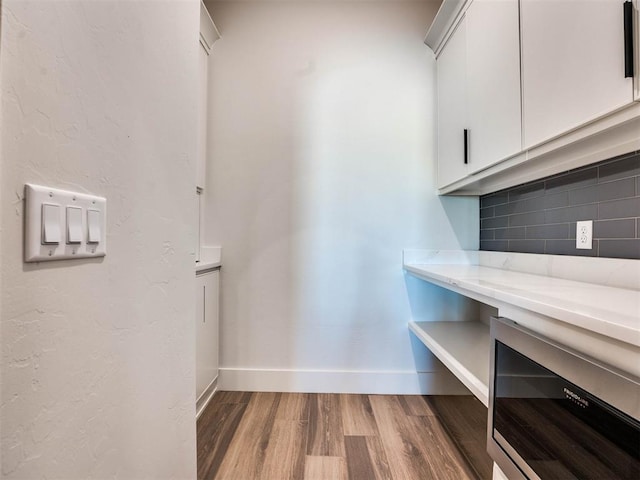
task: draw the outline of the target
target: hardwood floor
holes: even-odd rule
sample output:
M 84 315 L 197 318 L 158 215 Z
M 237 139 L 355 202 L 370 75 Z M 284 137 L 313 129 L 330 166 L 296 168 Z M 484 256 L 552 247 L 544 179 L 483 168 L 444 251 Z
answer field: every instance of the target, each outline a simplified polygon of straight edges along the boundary
M 485 451 L 486 408 L 473 397 L 432 397 L 410 396 L 277 393 L 217 392 L 197 423 L 198 475 L 199 480 L 286 480 L 374 480 L 440 480 L 491 479 L 492 463 Z

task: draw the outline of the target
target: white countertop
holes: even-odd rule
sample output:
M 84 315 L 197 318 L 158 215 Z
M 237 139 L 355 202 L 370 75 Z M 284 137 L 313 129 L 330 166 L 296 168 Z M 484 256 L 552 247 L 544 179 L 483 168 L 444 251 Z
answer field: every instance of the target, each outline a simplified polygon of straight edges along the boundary
M 222 263 L 222 248 L 220 247 L 202 246 L 200 256 L 200 261 L 195 263 L 195 269 L 196 273 L 202 272 L 208 270 L 216 269 L 221 267 Z
M 483 265 L 463 264 L 426 264 L 414 263 L 405 257 L 404 269 L 413 275 L 470 296 L 490 305 L 498 307 L 508 304 L 538 313 L 635 346 L 640 346 L 640 291 L 636 289 L 615 287 L 582 282 L 546 275 L 526 273 Z M 637 268 L 640 264 L 631 259 L 628 268 Z M 434 257 L 430 262 L 439 262 Z
M 204 271 L 218 268 L 222 265 L 221 261 L 212 261 L 204 262 L 200 261 L 202 262 L 196 262 L 196 267 L 195 265 L 196 272 L 200 272 Z

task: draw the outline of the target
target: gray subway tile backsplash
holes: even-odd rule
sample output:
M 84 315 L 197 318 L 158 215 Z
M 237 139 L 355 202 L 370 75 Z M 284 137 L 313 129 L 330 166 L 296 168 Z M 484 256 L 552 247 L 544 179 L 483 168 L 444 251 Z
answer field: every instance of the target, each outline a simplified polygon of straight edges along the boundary
M 494 240 L 494 229 L 485 229 L 480 231 L 480 241 L 487 240 Z
M 598 204 L 588 204 L 586 205 L 582 205 L 553 209 L 548 209 L 544 211 L 544 224 L 551 224 L 564 222 L 568 222 L 574 220 L 578 221 L 585 220 L 594 220 L 598 218 Z
M 508 240 L 488 240 L 486 241 L 480 241 L 480 249 L 487 251 L 507 251 L 508 245 Z
M 626 198 L 632 197 L 636 196 L 635 179 L 633 177 L 625 179 L 599 184 L 597 188 L 598 196 L 597 201 L 603 201 Z
M 638 176 L 640 175 L 640 156 L 635 152 L 634 154 L 624 155 L 612 161 L 608 161 L 604 162 L 600 165 L 598 178 L 600 182 L 613 180 L 623 178 Z
M 509 240 L 521 239 L 525 239 L 526 235 L 526 231 L 525 227 L 511 227 L 513 228 L 495 229 L 494 231 L 495 239 L 498 240 L 508 239 Z
M 495 193 L 486 195 L 481 197 L 480 206 L 482 208 L 493 206 L 500 204 L 507 203 L 508 201 L 508 191 L 502 191 Z
M 558 224 L 526 226 L 526 239 L 539 239 L 543 240 L 548 239 L 569 239 L 569 223 L 562 223 Z
M 553 176 L 545 180 L 545 195 L 551 193 L 555 193 L 562 191 L 570 190 L 584 186 L 596 184 L 598 179 L 597 171 L 597 167 L 586 167 L 586 168 L 568 172 L 567 173 Z
M 543 197 L 544 208 L 555 208 L 564 207 L 569 205 L 569 192 L 565 191 L 566 192 L 562 192 L 553 194 L 548 194 Z
M 569 205 L 579 205 L 633 197 L 636 195 L 635 179 L 634 177 L 599 184 L 569 191 Z
M 632 218 L 627 219 L 598 221 L 593 223 L 593 234 L 595 238 L 622 239 L 636 238 L 636 219 Z
M 538 211 L 529 213 L 512 215 L 503 218 L 508 218 L 508 226 L 523 226 L 540 224 L 544 224 L 544 211 Z
M 540 210 L 544 203 L 542 196 L 537 198 L 521 199 L 514 201 L 510 201 L 509 203 L 495 206 L 495 215 L 509 215 L 530 212 Z
M 561 174 L 480 197 L 480 215 L 481 221 L 480 250 L 504 251 L 640 259 L 640 151 Z M 589 250 L 576 250 L 575 245 L 576 222 L 582 220 L 594 220 L 593 248 Z
M 598 246 L 599 240 L 593 240 L 593 247 L 591 250 L 583 249 L 577 249 L 575 239 L 571 240 L 545 240 L 545 254 L 581 256 L 588 256 L 593 257 L 598 256 Z
M 603 202 L 599 206 L 599 219 L 631 218 L 638 216 L 638 212 L 640 212 L 640 197 Z
M 508 251 L 512 252 L 527 253 L 545 253 L 545 240 L 513 240 L 509 242 Z
M 599 255 L 603 257 L 624 258 L 640 258 L 640 239 L 618 239 L 614 240 L 599 240 Z
M 541 197 L 544 193 L 544 182 L 538 182 L 536 183 L 526 184 L 522 186 L 516 187 L 508 191 L 508 199 L 509 203 L 521 200 L 525 200 L 530 198 Z
M 480 223 L 481 225 L 481 229 L 492 228 L 500 228 L 507 227 L 509 222 L 509 217 L 504 216 L 502 217 L 497 217 L 482 219 Z
M 490 207 L 486 208 L 481 208 L 480 211 L 480 218 L 486 218 L 495 216 L 495 212 L 493 207 Z
M 569 197 L 568 200 L 568 205 L 572 206 L 592 203 L 596 203 L 598 200 L 598 185 L 594 185 L 573 190 L 567 192 Z

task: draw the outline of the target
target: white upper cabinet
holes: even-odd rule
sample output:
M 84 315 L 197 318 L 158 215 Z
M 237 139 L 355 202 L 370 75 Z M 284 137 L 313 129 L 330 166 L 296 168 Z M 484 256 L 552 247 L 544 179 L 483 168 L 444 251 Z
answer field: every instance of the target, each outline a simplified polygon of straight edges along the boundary
M 518 153 L 522 147 L 521 131 L 520 64 L 518 18 L 518 0 L 475 0 L 464 14 L 439 54 L 437 61 L 438 115 L 438 185 L 443 187 Z
M 436 53 L 438 89 L 438 186 L 440 194 L 476 195 L 498 190 L 575 168 L 640 149 L 640 0 L 443 0 L 424 41 Z
M 220 35 L 204 4 L 200 2 L 200 39 L 199 60 L 198 99 L 198 131 L 197 150 L 196 173 L 196 186 L 198 190 L 204 189 L 206 176 L 207 136 L 207 113 L 208 97 L 207 93 L 208 89 L 209 56 L 214 42 L 220 38 Z
M 442 51 L 437 62 L 438 118 L 438 186 L 444 186 L 466 176 L 467 170 L 464 147 L 464 130 L 466 126 L 466 23 L 464 16 Z
M 521 0 L 522 87 L 524 116 L 524 147 L 529 148 L 548 140 L 627 105 L 634 101 L 634 80 L 625 76 L 625 46 L 623 0 Z
M 520 152 L 522 148 L 521 127 L 520 63 L 518 14 L 518 0 L 475 0 L 466 13 L 467 45 L 466 49 L 467 99 L 467 119 L 469 154 L 469 173 L 474 173 Z
M 198 107 L 198 134 L 197 151 L 196 174 L 196 187 L 199 189 L 204 189 L 206 176 L 206 162 L 207 140 L 207 107 L 208 97 L 207 93 L 208 77 L 208 70 L 209 52 L 201 45 L 199 52 Z

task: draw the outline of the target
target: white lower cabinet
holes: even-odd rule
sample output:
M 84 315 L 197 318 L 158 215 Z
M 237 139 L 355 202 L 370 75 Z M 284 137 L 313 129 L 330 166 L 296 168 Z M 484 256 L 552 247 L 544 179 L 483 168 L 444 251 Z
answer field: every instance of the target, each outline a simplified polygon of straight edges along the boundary
M 208 400 L 215 380 L 217 379 L 219 362 L 218 358 L 219 344 L 219 287 L 220 275 L 219 270 L 196 273 L 196 397 L 198 405 Z

